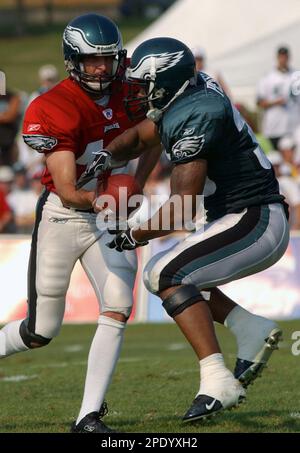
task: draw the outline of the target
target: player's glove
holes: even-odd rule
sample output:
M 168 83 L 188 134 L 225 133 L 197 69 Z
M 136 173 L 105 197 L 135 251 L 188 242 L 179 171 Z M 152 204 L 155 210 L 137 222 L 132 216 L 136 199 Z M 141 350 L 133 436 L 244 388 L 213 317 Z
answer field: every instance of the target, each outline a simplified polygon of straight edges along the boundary
M 118 233 L 115 237 L 111 242 L 106 244 L 109 248 L 114 249 L 117 251 L 121 252 L 125 250 L 133 250 L 138 247 L 147 245 L 148 241 L 139 242 L 133 238 L 132 233 L 132 229 L 128 229 L 128 230 Z
M 111 153 L 107 150 L 102 150 L 94 153 L 95 157 L 93 161 L 82 174 L 78 180 L 76 186 L 77 189 L 79 189 L 94 178 L 98 178 L 104 172 L 109 169 L 110 165 L 111 157 Z

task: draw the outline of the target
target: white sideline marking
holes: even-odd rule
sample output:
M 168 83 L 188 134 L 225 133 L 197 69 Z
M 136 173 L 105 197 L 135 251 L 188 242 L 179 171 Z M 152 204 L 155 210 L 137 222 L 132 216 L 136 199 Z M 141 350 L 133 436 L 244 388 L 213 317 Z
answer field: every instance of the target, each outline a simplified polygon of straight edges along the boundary
M 70 363 L 62 362 L 60 363 L 53 363 L 37 365 L 32 365 L 29 367 L 34 368 L 62 368 L 66 367 L 70 365 Z
M 34 379 L 39 376 L 37 375 L 33 375 L 29 376 L 23 375 L 14 375 L 16 376 L 12 376 L 0 378 L 1 381 L 8 382 L 17 382 Z
M 120 357 L 119 362 L 136 362 L 141 361 L 146 359 L 148 358 L 142 357 L 144 358 L 136 357 L 132 357 L 130 358 L 121 358 Z
M 87 365 L 87 360 L 83 361 L 80 361 L 68 362 L 41 364 L 30 365 L 27 367 L 34 368 L 42 368 L 40 369 L 47 368 L 63 368 L 73 366 L 83 366 Z M 131 358 L 123 358 L 119 359 L 119 362 L 125 362 L 123 363 L 130 362 L 136 362 L 147 359 L 148 358 L 142 357 L 144 358 L 137 357 L 133 357 Z
M 292 412 L 291 414 L 290 412 L 290 417 L 300 419 L 300 412 Z
M 66 352 L 68 352 L 73 353 L 78 352 L 84 349 L 82 345 L 79 344 L 75 345 L 77 344 L 73 345 L 67 346 L 62 349 Z
M 183 343 L 172 343 L 168 345 L 167 345 L 165 349 L 167 350 L 174 351 L 182 350 L 187 348 L 188 347 L 187 344 Z
M 192 369 L 186 369 L 182 371 L 171 370 L 167 372 L 163 373 L 161 373 L 161 376 L 166 377 L 173 377 L 177 376 L 184 375 L 187 373 L 194 373 L 197 371 L 194 368 Z

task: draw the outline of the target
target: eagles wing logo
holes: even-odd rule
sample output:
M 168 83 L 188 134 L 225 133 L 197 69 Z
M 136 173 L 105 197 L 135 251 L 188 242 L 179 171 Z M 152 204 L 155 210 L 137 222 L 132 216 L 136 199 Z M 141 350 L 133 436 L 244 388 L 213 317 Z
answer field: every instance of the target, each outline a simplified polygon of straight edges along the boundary
M 173 146 L 171 152 L 173 159 L 177 161 L 186 159 L 194 156 L 198 154 L 202 149 L 204 145 L 205 141 L 204 134 L 200 135 L 201 136 L 186 137 L 177 141 Z
M 63 35 L 63 40 L 70 46 L 79 53 L 95 53 L 95 51 L 107 52 L 109 53 L 113 50 L 120 45 L 119 39 L 118 42 L 108 45 L 101 46 L 93 44 L 87 39 L 81 29 L 75 28 L 71 26 L 67 26 Z
M 153 54 L 147 55 L 141 59 L 139 63 L 133 68 L 128 72 L 130 72 L 129 76 L 143 78 L 148 74 L 150 75 L 151 58 L 155 58 L 155 69 L 157 73 L 165 71 L 170 68 L 176 65 L 183 57 L 184 50 L 176 52 L 170 53 L 167 52 L 159 54 Z
M 64 33 L 63 38 L 66 43 L 72 47 L 72 49 L 79 51 L 77 52 L 89 53 L 97 47 L 88 41 L 81 30 L 70 26 L 67 26 Z
M 23 134 L 23 139 L 26 144 L 32 148 L 39 152 L 49 151 L 55 147 L 57 145 L 58 141 L 56 138 L 48 136 L 38 135 L 27 135 Z

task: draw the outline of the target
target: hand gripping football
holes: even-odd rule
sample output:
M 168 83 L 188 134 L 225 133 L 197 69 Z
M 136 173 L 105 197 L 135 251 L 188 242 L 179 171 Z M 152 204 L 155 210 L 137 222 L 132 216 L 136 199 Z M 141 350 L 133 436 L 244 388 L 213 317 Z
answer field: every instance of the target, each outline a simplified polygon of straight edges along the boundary
M 142 190 L 137 180 L 132 176 L 128 174 L 113 174 L 99 181 L 97 189 L 97 208 L 104 209 L 114 213 L 118 218 L 127 219 L 132 212 L 139 208 L 142 202 Z

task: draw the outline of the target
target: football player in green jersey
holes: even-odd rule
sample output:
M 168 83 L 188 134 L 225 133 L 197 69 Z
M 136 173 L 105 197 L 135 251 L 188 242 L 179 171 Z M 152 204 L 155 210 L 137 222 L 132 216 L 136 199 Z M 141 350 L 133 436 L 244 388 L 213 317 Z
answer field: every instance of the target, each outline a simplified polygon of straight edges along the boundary
M 289 239 L 286 204 L 279 190 L 272 166 L 257 143 L 251 130 L 215 81 L 203 73 L 196 73 L 194 56 L 186 45 L 173 38 L 155 38 L 146 41 L 135 49 L 127 75 L 134 88 L 126 100 L 128 115 L 147 114 L 148 118 L 112 141 L 104 153 L 107 159 L 110 152 L 115 159 L 133 158 L 142 153 L 146 146 L 162 143 L 173 166 L 170 180 L 171 198 L 144 224 L 116 235 L 108 246 L 119 251 L 128 250 L 144 245 L 151 239 L 161 237 L 175 230 L 186 206 L 191 203 L 191 218 L 196 213 L 197 198 L 202 193 L 208 221 L 203 228 L 192 232 L 170 249 L 152 257 L 144 271 L 144 281 L 149 291 L 160 296 L 166 311 L 176 322 L 193 348 L 200 362 L 200 388 L 190 408 L 182 419 L 187 422 L 203 418 L 239 404 L 245 396 L 245 389 L 260 373 L 280 339 L 281 331 L 274 322 L 252 314 L 236 304 L 222 293 L 217 286 L 258 272 L 274 264 L 285 252 Z M 235 334 L 238 345 L 238 355 L 234 375 L 226 368 L 214 330 L 213 320 L 224 324 Z M 163 226 L 167 217 L 168 227 Z

